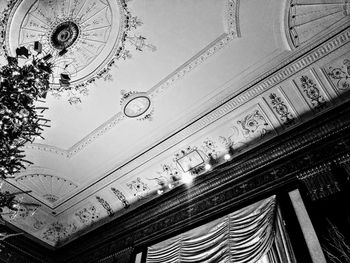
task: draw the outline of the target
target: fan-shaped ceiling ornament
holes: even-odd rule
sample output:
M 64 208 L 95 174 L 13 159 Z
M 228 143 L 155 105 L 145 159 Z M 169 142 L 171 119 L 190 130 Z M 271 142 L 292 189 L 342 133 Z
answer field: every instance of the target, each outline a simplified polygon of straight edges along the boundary
M 15 180 L 27 188 L 32 190 L 34 194 L 46 201 L 50 204 L 54 203 L 68 194 L 78 187 L 75 183 L 69 180 L 56 176 L 44 174 L 31 174 L 27 175 L 24 175 L 17 178 Z
M 287 37 L 292 48 L 295 48 L 307 42 L 314 37 L 328 29 L 334 28 L 335 29 L 341 25 L 350 22 L 350 0 L 290 0 L 287 16 Z
M 59 95 L 64 90 L 68 90 L 76 100 L 80 94 L 87 95 L 87 85 L 104 76 L 118 59 L 125 59 L 130 57 L 130 53 L 126 48 L 126 42 L 140 51 L 133 40 L 139 38 L 146 39 L 141 36 L 127 37 L 128 33 L 143 23 L 136 16 L 132 16 L 127 7 L 126 0 L 10 0 L 8 7 L 4 12 L 0 24 L 0 30 L 2 25 L 3 48 L 6 54 L 13 55 L 17 47 L 23 46 L 33 51 L 35 41 L 39 41 L 42 45 L 43 52 L 54 56 L 51 60 L 54 64 L 51 89 L 54 95 Z M 69 85 L 61 85 L 62 73 L 69 79 Z M 71 102 L 75 103 L 74 98 Z

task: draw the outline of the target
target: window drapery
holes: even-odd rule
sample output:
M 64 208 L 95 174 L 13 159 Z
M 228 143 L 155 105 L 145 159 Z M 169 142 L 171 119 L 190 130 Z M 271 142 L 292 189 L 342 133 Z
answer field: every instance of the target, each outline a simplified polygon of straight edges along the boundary
M 147 258 L 146 263 L 174 263 L 215 262 L 219 263 L 224 262 L 245 263 L 252 262 L 256 262 L 263 257 L 269 249 L 274 239 L 274 223 L 276 211 L 276 198 L 274 196 L 246 207 L 214 221 L 162 242 L 148 248 Z

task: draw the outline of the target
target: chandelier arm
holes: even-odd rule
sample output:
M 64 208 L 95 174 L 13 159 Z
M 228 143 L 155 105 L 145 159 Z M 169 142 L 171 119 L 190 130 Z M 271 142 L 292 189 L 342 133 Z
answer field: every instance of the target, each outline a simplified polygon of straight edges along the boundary
M 25 233 L 16 233 L 12 234 L 0 233 L 0 241 L 4 241 L 6 239 L 10 237 L 22 235 Z

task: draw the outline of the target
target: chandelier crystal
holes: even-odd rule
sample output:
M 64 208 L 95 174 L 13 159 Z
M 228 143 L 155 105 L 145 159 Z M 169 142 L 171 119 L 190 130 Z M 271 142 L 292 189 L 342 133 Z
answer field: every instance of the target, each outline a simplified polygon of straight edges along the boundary
M 5 179 L 12 176 L 22 168 L 25 168 L 24 163 L 31 163 L 24 159 L 22 147 L 28 142 L 33 142 L 34 138 L 41 135 L 43 127 L 48 127 L 49 120 L 45 119 L 42 114 L 46 107 L 36 107 L 35 102 L 45 97 L 49 87 L 49 81 L 52 70 L 52 65 L 39 53 L 31 58 L 29 52 L 26 48 L 22 47 L 16 50 L 16 57 L 7 57 L 7 65 L 0 67 L 0 177 Z

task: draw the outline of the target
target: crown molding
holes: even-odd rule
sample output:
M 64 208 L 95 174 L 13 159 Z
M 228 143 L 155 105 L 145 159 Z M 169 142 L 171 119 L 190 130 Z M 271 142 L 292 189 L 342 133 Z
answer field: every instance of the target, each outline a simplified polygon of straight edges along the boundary
M 149 245 L 165 235 L 171 235 L 197 224 L 226 213 L 243 204 L 265 195 L 274 193 L 278 189 L 298 185 L 298 175 L 317 170 L 328 169 L 322 163 L 334 162 L 338 163 L 349 161 L 350 153 L 350 101 L 324 114 L 260 146 L 259 150 L 250 150 L 242 156 L 234 159 L 226 165 L 220 166 L 213 171 L 197 178 L 191 188 L 181 187 L 145 204 L 141 207 L 93 231 L 62 248 L 68 262 L 90 262 L 85 260 L 89 259 L 96 260 L 126 247 Z

